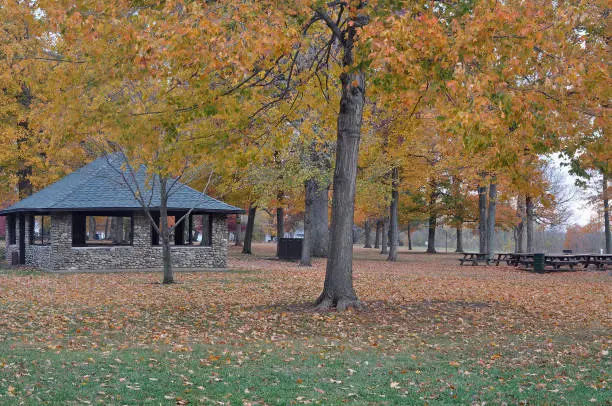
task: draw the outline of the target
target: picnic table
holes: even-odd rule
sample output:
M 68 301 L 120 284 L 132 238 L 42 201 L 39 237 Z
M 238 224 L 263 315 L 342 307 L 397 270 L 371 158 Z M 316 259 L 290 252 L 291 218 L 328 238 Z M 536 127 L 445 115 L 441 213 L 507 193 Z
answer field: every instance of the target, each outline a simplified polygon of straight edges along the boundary
M 459 258 L 460 264 L 460 265 L 464 265 L 466 261 L 467 262 L 468 262 L 475 266 L 479 264 L 480 262 L 484 262 L 487 265 L 489 265 L 490 259 L 489 261 L 488 254 L 484 253 L 466 252 L 463 253 L 463 258 Z
M 504 262 L 505 261 L 507 265 L 515 265 L 516 263 L 516 254 L 514 253 L 496 253 L 497 259 L 495 260 L 496 266 L 499 266 L 500 262 Z
M 591 264 L 594 265 L 597 270 L 605 270 L 612 265 L 612 254 L 585 254 L 584 265 L 584 269 L 588 268 Z
M 524 265 L 526 268 L 533 267 L 533 262 L 534 254 L 532 253 L 514 253 L 510 254 L 513 259 L 513 262 L 514 266 Z
M 580 265 L 584 265 L 585 262 L 584 255 L 560 254 L 546 254 L 545 257 L 545 267 L 552 267 L 552 270 L 558 271 L 559 270 L 568 270 L 573 271 L 576 266 Z

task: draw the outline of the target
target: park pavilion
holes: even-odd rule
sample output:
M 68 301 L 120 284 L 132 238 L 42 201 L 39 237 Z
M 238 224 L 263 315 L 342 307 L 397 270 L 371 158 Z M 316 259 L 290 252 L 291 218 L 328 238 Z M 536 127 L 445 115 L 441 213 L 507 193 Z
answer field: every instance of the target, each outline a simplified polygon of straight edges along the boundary
M 162 269 L 162 249 L 159 236 L 141 204 L 135 197 L 134 190 L 140 190 L 153 219 L 159 219 L 160 207 L 159 182 L 151 181 L 143 165 L 135 172 L 127 171 L 123 155 L 116 153 L 96 160 L 40 191 L 0 211 L 0 216 L 6 216 L 6 258 L 9 263 L 30 265 L 52 272 L 145 270 Z M 226 268 L 228 243 L 227 215 L 241 213 L 243 210 L 210 197 L 175 180 L 170 180 L 171 190 L 167 205 L 170 224 L 192 211 L 175 229 L 171 238 L 171 253 L 173 266 L 178 269 Z

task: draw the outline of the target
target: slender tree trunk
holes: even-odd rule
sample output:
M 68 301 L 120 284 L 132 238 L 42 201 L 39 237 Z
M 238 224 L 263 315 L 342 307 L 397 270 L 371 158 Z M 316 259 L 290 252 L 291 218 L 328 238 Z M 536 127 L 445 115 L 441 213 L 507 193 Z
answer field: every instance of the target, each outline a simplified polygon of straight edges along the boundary
M 311 228 L 312 235 L 311 244 L 311 253 L 313 257 L 321 258 L 325 258 L 328 256 L 329 248 L 329 232 L 328 209 L 328 205 L 329 199 L 328 195 L 329 189 L 329 184 L 322 188 L 319 182 L 315 180 L 314 187 L 312 194 L 312 205 Z
M 487 244 L 487 227 L 486 220 L 487 222 L 486 213 L 486 196 L 487 188 L 484 186 L 478 186 L 479 204 L 479 251 L 482 255 L 487 252 L 486 242 Z
M 30 176 L 32 171 L 31 166 L 27 166 L 17 172 L 18 182 L 18 195 L 19 199 L 23 199 L 31 195 L 33 191 L 32 185 L 30 181 Z
M 168 220 L 167 203 L 168 198 L 167 187 L 167 179 L 163 178 L 160 181 L 160 226 L 162 245 L 163 275 L 163 284 L 170 284 L 174 283 L 172 263 L 171 261 L 170 232 Z
M 106 217 L 105 225 L 104 238 L 104 239 L 108 239 L 109 237 L 109 217 Z
M 364 237 L 365 241 L 364 248 L 372 248 L 370 238 L 371 240 L 371 230 L 369 218 L 364 221 Z
M 527 243 L 526 252 L 530 253 L 534 252 L 533 226 L 534 206 L 533 201 L 531 196 L 526 196 L 525 202 L 526 210 L 526 225 Z
M 314 180 L 310 179 L 305 182 L 305 200 L 304 223 L 304 236 L 302 244 L 302 248 L 300 265 L 305 266 L 311 266 L 312 236 L 313 199 L 313 195 L 317 186 Z
M 235 221 L 236 226 L 235 235 L 235 246 L 240 246 L 242 245 L 241 236 L 241 214 L 236 214 L 235 217 L 236 223 Z
M 437 223 L 437 218 L 436 214 L 432 213 L 429 218 L 428 223 L 428 244 L 426 252 L 429 253 L 435 253 L 437 252 L 435 246 L 435 238 Z
M 89 229 L 90 231 L 89 240 L 92 241 L 96 240 L 96 221 L 94 216 L 89 216 Z
M 249 208 L 248 214 L 247 225 L 245 232 L 243 247 L 242 252 L 244 254 L 252 254 L 252 242 L 256 212 L 257 206 L 251 204 Z
M 332 214 L 329 257 L 327 262 L 326 273 L 323 291 L 316 302 L 318 309 L 328 309 L 335 306 L 337 310 L 342 311 L 349 307 L 361 307 L 353 287 L 352 269 L 353 247 L 351 236 L 354 222 L 354 208 L 358 153 L 365 95 L 365 74 L 359 70 L 350 70 L 340 75 L 342 90 L 340 104 L 340 110 L 338 116 L 336 161 L 333 182 Z M 355 26 L 348 26 L 347 31 L 347 36 L 344 41 L 344 51 L 343 66 L 350 68 L 353 64 L 353 43 L 356 32 Z
M 525 205 L 523 196 L 519 195 L 517 199 L 517 215 L 520 219 L 519 224 L 515 228 L 515 236 L 516 234 L 515 242 L 516 240 L 515 247 L 515 252 L 520 253 L 524 252 L 524 245 L 525 213 Z
M 380 254 L 387 254 L 388 252 L 388 219 L 385 218 L 382 223 L 381 232 L 381 250 Z
M 462 253 L 464 252 L 463 248 L 462 237 L 462 224 L 460 224 L 456 226 L 456 248 L 455 252 L 458 253 Z
M 111 217 L 110 231 L 111 237 L 113 243 L 116 244 L 120 242 L 120 236 L 119 238 L 120 229 L 119 218 L 117 217 Z
M 284 236 L 284 210 L 281 206 L 276 209 L 277 223 L 277 251 L 276 255 L 279 256 L 280 248 L 280 239 L 285 237 Z
M 397 261 L 398 255 L 398 247 L 399 227 L 398 214 L 399 194 L 398 190 L 399 180 L 399 168 L 393 168 L 392 173 L 392 196 L 390 208 L 390 228 L 389 232 L 390 244 L 389 254 L 387 260 L 393 262 Z
M 497 186 L 494 179 L 490 182 L 489 191 L 489 203 L 488 214 L 487 235 L 488 239 L 487 244 L 487 258 L 492 259 L 494 255 L 495 245 L 495 222 L 496 210 L 497 190 Z
M 380 248 L 381 232 L 382 225 L 382 221 L 379 219 L 377 219 L 376 222 L 375 241 L 374 248 L 376 249 Z
M 357 244 L 359 243 L 360 235 L 359 229 L 358 229 L 356 225 L 354 225 L 352 233 L 352 241 L 353 245 Z
M 408 250 L 412 250 L 411 233 L 411 227 L 410 222 L 408 222 L 407 231 L 408 249 Z
M 608 178 L 607 173 L 603 172 L 603 182 L 602 193 L 604 208 L 604 222 L 605 244 L 605 250 L 606 254 L 612 254 L 612 239 L 610 225 L 610 210 L 609 206 L 608 185 Z
M 33 191 L 32 184 L 30 178 L 32 171 L 32 166 L 27 163 L 25 159 L 19 159 L 18 164 L 17 177 L 18 181 L 17 188 L 19 199 L 23 199 L 31 195 Z M 18 138 L 17 143 L 18 149 L 27 148 L 28 142 L 28 138 L 36 137 L 31 129 L 30 130 L 28 119 L 26 118 L 18 122 L 18 126 L 23 128 L 23 132 L 28 135 Z M 17 98 L 19 102 L 25 110 L 29 110 L 34 97 L 29 86 L 22 82 L 21 87 L 21 92 Z

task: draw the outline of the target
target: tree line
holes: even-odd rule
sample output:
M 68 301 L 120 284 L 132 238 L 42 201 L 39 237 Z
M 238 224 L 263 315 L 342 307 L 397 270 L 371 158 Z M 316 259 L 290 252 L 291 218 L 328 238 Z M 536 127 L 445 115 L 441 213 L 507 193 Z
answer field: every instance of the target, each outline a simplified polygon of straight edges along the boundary
M 119 146 L 134 168 L 144 162 L 163 185 L 190 170 L 193 186 L 200 189 L 210 181 L 211 192 L 256 214 L 257 208 L 276 207 L 280 231 L 285 208 L 303 206 L 305 213 L 305 265 L 311 255 L 327 255 L 326 279 L 317 307 L 343 309 L 361 306 L 352 285 L 352 227 L 356 220 L 389 229 L 389 260 L 396 260 L 399 221 L 427 219 L 432 242 L 438 220 L 452 221 L 459 236 L 464 225 L 478 224 L 481 251 L 493 253 L 494 229 L 500 225 L 515 229 L 518 251 L 532 247 L 534 221 L 554 221 L 560 202 L 545 172 L 545 157 L 560 153 L 573 172 L 586 179 L 597 175 L 605 214 L 606 248 L 610 252 L 608 197 L 611 147 L 608 131 L 607 4 L 599 0 L 542 4 L 533 2 L 478 0 L 425 2 L 392 0 L 300 1 L 221 0 L 212 2 L 123 0 L 106 2 L 41 0 L 36 2 L 6 2 L 0 5 L 0 132 L 5 147 L 0 153 L 3 194 L 7 200 L 28 195 L 92 158 L 93 146 Z M 331 203 L 329 241 L 320 236 L 327 230 L 327 198 Z

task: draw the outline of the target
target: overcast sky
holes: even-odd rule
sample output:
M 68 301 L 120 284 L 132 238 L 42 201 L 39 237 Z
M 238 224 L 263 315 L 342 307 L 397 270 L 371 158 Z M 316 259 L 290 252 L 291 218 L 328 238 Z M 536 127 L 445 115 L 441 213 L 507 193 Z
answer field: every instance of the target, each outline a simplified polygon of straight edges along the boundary
M 595 213 L 593 206 L 587 201 L 585 191 L 581 188 L 577 187 L 575 184 L 576 177 L 569 174 L 569 167 L 561 165 L 561 161 L 557 156 L 551 159 L 557 169 L 563 173 L 565 180 L 565 184 L 567 188 L 576 192 L 576 198 L 570 205 L 572 213 L 567 225 L 575 224 L 582 225 L 586 225 Z

